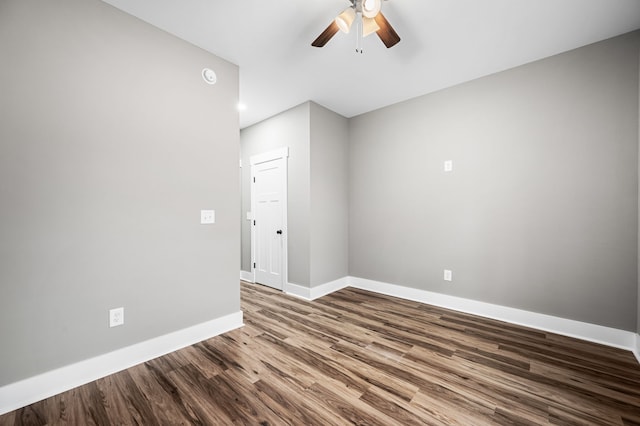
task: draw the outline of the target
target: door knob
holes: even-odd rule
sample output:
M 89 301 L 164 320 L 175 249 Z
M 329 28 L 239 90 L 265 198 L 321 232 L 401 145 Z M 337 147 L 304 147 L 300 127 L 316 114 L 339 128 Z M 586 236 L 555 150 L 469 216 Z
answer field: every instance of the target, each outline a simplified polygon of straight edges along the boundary
M 280 235 L 282 234 L 282 230 L 277 230 L 276 233 Z

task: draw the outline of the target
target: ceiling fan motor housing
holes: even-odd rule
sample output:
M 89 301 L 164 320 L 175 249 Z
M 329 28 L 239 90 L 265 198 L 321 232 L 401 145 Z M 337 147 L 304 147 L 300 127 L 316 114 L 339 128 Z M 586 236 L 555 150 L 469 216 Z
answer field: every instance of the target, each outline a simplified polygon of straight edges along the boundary
M 381 0 L 360 0 L 360 5 L 361 11 L 363 16 L 369 18 L 374 18 L 380 12 L 381 8 Z

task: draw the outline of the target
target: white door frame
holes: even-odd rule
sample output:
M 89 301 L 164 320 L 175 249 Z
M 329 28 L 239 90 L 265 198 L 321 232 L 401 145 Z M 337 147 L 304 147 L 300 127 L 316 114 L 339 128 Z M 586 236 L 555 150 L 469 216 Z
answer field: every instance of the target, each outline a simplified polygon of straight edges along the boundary
M 255 266 L 256 258 L 255 252 L 256 246 L 255 224 L 257 219 L 255 215 L 257 210 L 255 188 L 255 173 L 254 166 L 262 163 L 279 159 L 284 159 L 284 175 L 282 193 L 283 216 L 282 219 L 283 229 L 282 278 L 283 276 L 282 292 L 288 284 L 288 229 L 287 224 L 288 196 L 287 192 L 288 174 L 288 161 L 289 147 L 283 147 L 275 150 L 255 155 L 250 157 L 251 171 L 251 221 L 251 270 L 254 284 L 256 280 Z

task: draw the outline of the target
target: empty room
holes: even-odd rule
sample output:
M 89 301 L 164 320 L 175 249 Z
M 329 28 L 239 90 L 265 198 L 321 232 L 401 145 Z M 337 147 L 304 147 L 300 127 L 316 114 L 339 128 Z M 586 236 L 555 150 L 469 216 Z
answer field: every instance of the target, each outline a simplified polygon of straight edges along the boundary
M 640 0 L 269 0 L 0 0 L 0 425 L 181 425 L 484 425 L 503 424 L 640 425 L 639 147 L 640 143 Z

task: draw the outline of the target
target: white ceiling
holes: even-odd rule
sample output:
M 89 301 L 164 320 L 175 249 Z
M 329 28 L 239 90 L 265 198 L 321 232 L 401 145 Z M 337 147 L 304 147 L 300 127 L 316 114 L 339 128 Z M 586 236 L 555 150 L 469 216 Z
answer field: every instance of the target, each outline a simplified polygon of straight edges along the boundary
M 240 126 L 245 127 L 306 101 L 312 100 L 346 117 L 352 117 L 375 109 L 640 28 L 640 0 L 391 0 L 383 2 L 383 12 L 403 40 L 388 50 L 374 34 L 364 39 L 364 54 L 355 53 L 356 35 L 339 33 L 322 49 L 309 45 L 338 13 L 350 4 L 346 0 L 104 0 L 116 7 L 240 66 L 240 99 L 248 108 L 240 113 Z

